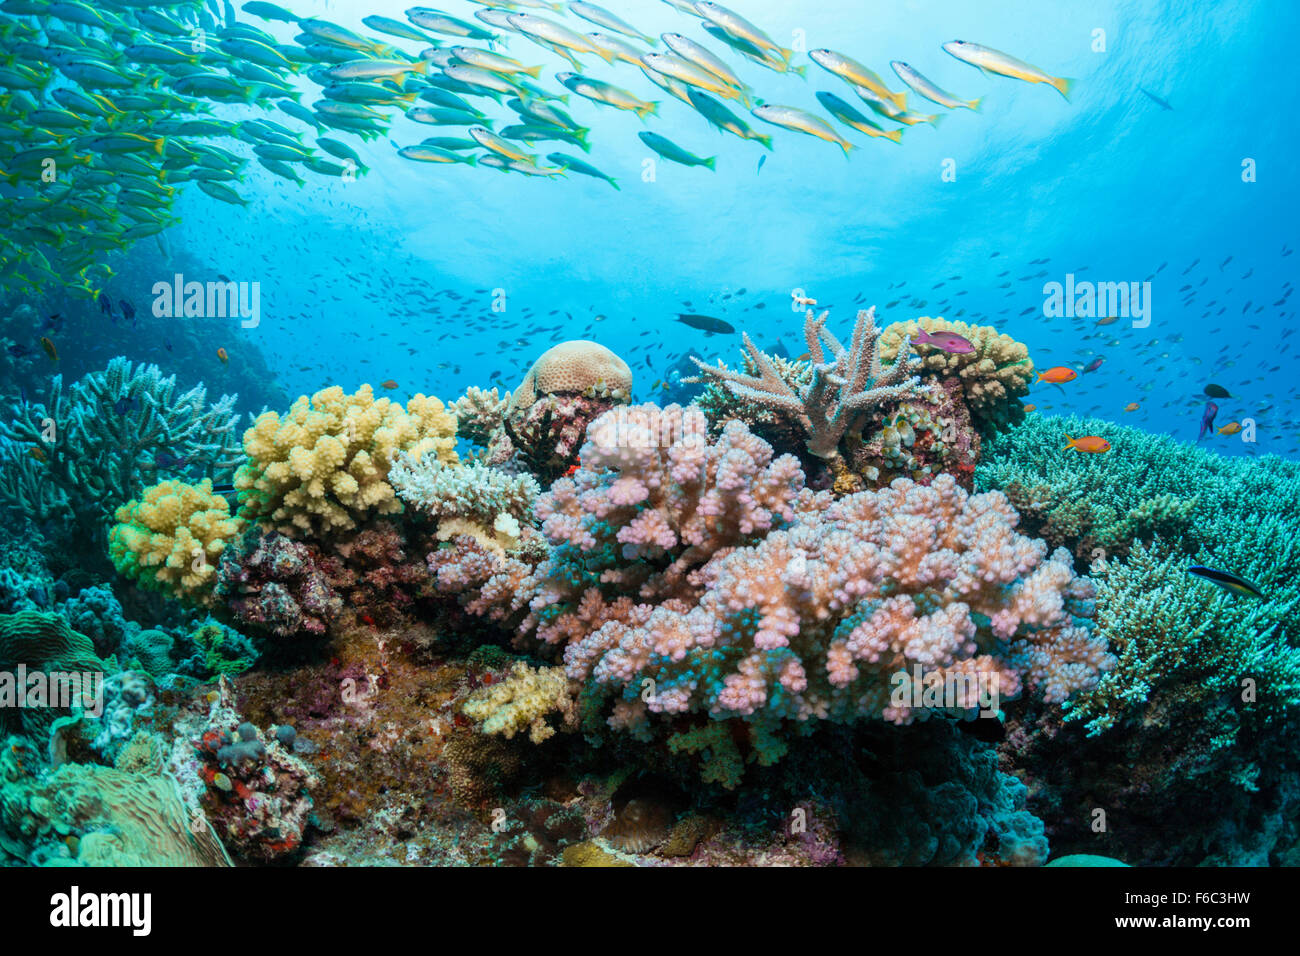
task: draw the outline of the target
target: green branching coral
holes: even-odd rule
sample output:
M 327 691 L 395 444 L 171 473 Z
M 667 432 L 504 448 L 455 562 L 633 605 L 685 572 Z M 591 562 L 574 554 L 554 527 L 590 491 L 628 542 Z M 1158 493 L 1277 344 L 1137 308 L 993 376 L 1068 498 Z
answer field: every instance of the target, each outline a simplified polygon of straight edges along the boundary
M 0 500 L 30 519 L 74 523 L 76 531 L 99 534 L 106 519 L 119 504 L 138 496 L 145 484 L 169 472 L 202 470 L 207 476 L 221 481 L 241 460 L 234 395 L 227 395 L 210 405 L 203 384 L 178 395 L 175 376 L 165 377 L 156 365 L 135 366 L 124 357 L 116 357 L 103 372 L 92 373 L 64 389 L 61 375 L 54 375 L 46 402 L 22 402 L 0 419 L 0 436 L 9 440 L 0 454 Z
M 1123 556 L 1132 541 L 1151 541 L 1156 535 L 1205 542 L 1220 520 L 1224 503 L 1230 508 L 1241 493 L 1233 487 L 1240 477 L 1241 465 L 1181 442 L 1096 419 L 1034 415 L 1016 429 L 986 442 L 975 476 L 977 490 L 1004 490 L 1021 516 L 1021 527 L 1030 535 L 1044 538 L 1052 548 L 1067 547 L 1080 559 Z M 1110 452 L 1088 455 L 1066 448 L 1067 436 L 1097 435 L 1110 441 Z
M 1289 645 L 1281 623 L 1300 601 L 1300 594 L 1289 588 L 1268 601 L 1257 601 L 1222 591 L 1187 573 L 1188 560 L 1161 541 L 1152 545 L 1136 544 L 1127 560 L 1111 562 L 1098 575 L 1098 627 L 1119 657 L 1118 665 L 1103 676 L 1098 685 L 1066 704 L 1069 720 L 1083 720 L 1093 734 L 1113 726 L 1132 710 L 1140 710 L 1157 690 L 1168 702 L 1200 704 L 1207 711 L 1216 700 L 1235 699 L 1243 716 L 1260 726 L 1300 710 L 1300 649 Z

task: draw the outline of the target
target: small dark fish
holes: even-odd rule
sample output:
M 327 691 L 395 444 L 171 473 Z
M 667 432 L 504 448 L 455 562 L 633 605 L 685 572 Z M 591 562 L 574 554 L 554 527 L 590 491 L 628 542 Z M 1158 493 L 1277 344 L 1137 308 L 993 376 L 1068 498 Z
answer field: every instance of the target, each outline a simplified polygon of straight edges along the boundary
M 1100 368 L 1104 361 L 1104 358 L 1099 356 L 1087 365 L 1083 370 L 1084 373 L 1089 373 L 1095 371 Z
M 101 309 L 101 313 L 111 315 L 113 314 L 113 305 L 111 299 L 104 293 L 100 293 L 98 297 L 98 303 Z
M 63 323 L 61 314 L 55 314 L 49 315 L 42 326 L 42 331 L 47 332 L 57 332 L 61 331 Z
M 756 173 L 760 172 L 766 161 L 767 157 L 766 153 L 760 157 L 757 166 Z
M 1212 401 L 1207 401 L 1203 414 L 1197 441 L 1201 440 L 1206 434 L 1214 430 L 1214 421 L 1218 411 L 1218 406 Z
M 155 454 L 155 467 L 161 469 L 174 469 L 182 467 L 188 463 L 188 458 L 184 456 L 179 456 L 165 451 Z
M 1212 383 L 1205 385 L 1204 394 L 1212 398 L 1230 398 L 1232 397 L 1226 389 L 1219 385 Z
M 223 274 L 218 274 L 218 279 L 225 283 L 229 283 L 233 280 Z
M 691 313 L 679 313 L 677 320 L 693 328 L 710 333 L 734 334 L 736 330 L 732 325 L 720 319 L 709 316 Z
M 119 399 L 113 403 L 112 407 L 115 414 L 124 415 L 138 407 L 138 401 L 128 396 Z
M 1262 599 L 1266 596 L 1259 588 L 1251 582 L 1229 572 L 1202 566 L 1192 566 L 1187 570 L 1192 574 L 1204 579 L 1236 594 Z
M 133 319 L 135 315 L 135 309 L 126 299 L 120 299 L 119 303 L 123 316 L 127 319 Z
M 34 350 L 27 346 L 18 344 L 7 347 L 8 354 L 16 358 L 20 358 L 31 354 Z
M 1173 107 L 1164 100 L 1142 87 L 1139 87 L 1140 91 L 1164 110 L 1169 111 L 1173 110 Z

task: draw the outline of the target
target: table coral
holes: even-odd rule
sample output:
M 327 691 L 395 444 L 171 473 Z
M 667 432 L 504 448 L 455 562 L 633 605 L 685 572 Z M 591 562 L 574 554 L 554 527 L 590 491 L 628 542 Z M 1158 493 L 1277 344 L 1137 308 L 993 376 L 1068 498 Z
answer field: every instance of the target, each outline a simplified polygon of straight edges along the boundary
M 231 515 L 228 500 L 213 491 L 211 480 L 207 479 L 195 485 L 172 479 L 146 489 L 141 499 L 128 502 L 116 511 L 117 523 L 109 533 L 109 556 L 118 572 L 151 590 L 162 592 L 182 601 L 198 605 L 212 605 L 216 571 L 224 549 L 242 533 L 244 521 Z
M 370 517 L 401 512 L 401 504 L 387 478 L 396 454 L 405 451 L 417 459 L 428 453 L 446 464 L 456 464 L 456 417 L 436 398 L 417 395 L 403 407 L 386 398 L 375 399 L 370 385 L 349 396 L 338 385 L 298 399 L 284 416 L 265 411 L 244 434 L 244 448 L 249 460 L 235 474 L 241 516 L 293 537 L 324 537 L 355 528 Z
M 893 323 L 884 330 L 880 339 L 881 361 L 894 361 L 896 356 L 911 348 L 919 357 L 918 371 L 924 381 L 956 381 L 960 383 L 965 403 L 976 426 L 987 434 L 1024 421 L 1023 399 L 1034 380 L 1033 365 L 1026 346 L 991 327 L 922 316 L 915 320 Z M 912 346 L 918 326 L 928 332 L 952 332 L 968 340 L 975 347 L 971 353 L 947 352 L 929 345 Z

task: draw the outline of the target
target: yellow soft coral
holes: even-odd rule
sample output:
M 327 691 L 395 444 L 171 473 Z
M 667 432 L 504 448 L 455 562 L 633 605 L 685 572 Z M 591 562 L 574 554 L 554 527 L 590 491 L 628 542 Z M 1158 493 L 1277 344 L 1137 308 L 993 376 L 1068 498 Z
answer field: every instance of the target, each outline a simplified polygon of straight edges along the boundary
M 224 497 L 213 492 L 211 480 L 205 479 L 195 486 L 178 480 L 167 480 L 144 490 L 142 499 L 131 501 L 116 510 L 117 523 L 109 533 L 109 556 L 119 573 L 139 581 L 144 586 L 196 604 L 211 604 L 215 573 L 224 547 L 244 531 L 244 521 L 231 515 L 229 504 Z
M 250 460 L 236 472 L 235 485 L 240 494 L 240 515 L 252 521 L 264 521 L 282 533 L 295 537 L 318 536 L 352 529 L 371 516 L 401 512 L 402 507 L 386 477 L 396 454 L 405 451 L 418 460 L 426 451 L 445 464 L 459 463 L 455 448 L 456 418 L 438 398 L 415 395 L 404 408 L 386 398 L 375 399 L 370 385 L 349 396 L 338 385 L 298 399 L 283 417 L 273 411 L 261 414 L 244 436 L 244 450 Z
M 577 715 L 575 702 L 569 693 L 568 681 L 563 667 L 545 667 L 535 670 L 522 662 L 517 662 L 504 682 L 476 690 L 462 705 L 463 713 L 473 719 L 483 721 L 481 732 L 491 734 L 503 734 L 508 738 L 527 728 L 531 742 L 538 744 L 554 735 L 555 729 L 545 721 L 552 712 L 560 712 L 566 724 L 575 723 Z
M 962 322 L 924 316 L 915 320 L 893 323 L 884 329 L 879 342 L 879 352 L 882 362 L 893 362 L 903 341 L 915 337 L 918 325 L 928 332 L 947 331 L 956 333 L 972 343 L 975 351 L 968 353 L 949 353 L 934 347 L 922 345 L 913 349 L 920 360 L 919 372 L 923 379 L 958 381 L 973 420 L 982 428 L 995 428 L 1023 419 L 1023 408 L 1019 399 L 1026 395 L 1034 378 L 1032 361 L 1025 345 L 989 326 L 978 326 Z

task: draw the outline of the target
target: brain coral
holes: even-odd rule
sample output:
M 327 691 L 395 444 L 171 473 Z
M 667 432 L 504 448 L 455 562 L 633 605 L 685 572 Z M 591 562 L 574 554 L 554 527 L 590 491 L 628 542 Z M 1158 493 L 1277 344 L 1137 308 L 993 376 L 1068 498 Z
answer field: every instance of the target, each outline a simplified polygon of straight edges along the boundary
M 0 672 L 12 675 L 24 664 L 29 671 L 70 674 L 102 673 L 106 666 L 95 654 L 91 639 L 70 628 L 66 620 L 58 614 L 27 611 L 12 615 L 0 615 Z M 56 714 L 51 708 L 34 706 L 14 707 L 12 701 L 5 701 L 0 708 L 0 728 L 21 727 L 24 733 L 41 738 Z M 15 689 L 10 682 L 8 691 Z
M 386 477 L 397 453 L 405 451 L 417 459 L 429 452 L 445 464 L 455 464 L 456 419 L 437 398 L 415 395 L 404 408 L 386 398 L 375 400 L 370 385 L 363 385 L 356 394 L 346 395 L 338 385 L 298 399 L 285 416 L 265 411 L 244 435 L 244 449 L 250 460 L 235 473 L 241 517 L 266 524 L 291 537 L 325 536 L 333 532 L 351 530 L 371 516 L 400 512 L 402 507 Z
M 37 756 L 6 745 L 0 765 L 0 845 L 28 863 L 94 866 L 230 866 L 230 859 L 203 816 L 188 809 L 173 778 L 166 774 L 142 774 L 96 765 L 65 764 L 52 771 L 36 771 Z
M 928 332 L 949 331 L 962 336 L 974 345 L 974 351 L 966 354 L 948 353 L 932 346 L 922 345 L 913 348 L 921 360 L 918 371 L 923 380 L 959 380 L 973 423 L 983 431 L 995 431 L 1024 419 L 1023 407 L 1019 399 L 1027 394 L 1034 379 L 1033 366 L 1026 346 L 991 327 L 922 316 L 915 320 L 890 324 L 882 333 L 879 346 L 881 361 L 892 362 L 904 341 L 914 338 L 918 325 Z
M 213 492 L 211 480 L 205 479 L 196 486 L 172 479 L 145 489 L 142 499 L 129 502 L 116 511 L 117 523 L 109 533 L 109 556 L 118 572 L 140 582 L 143 586 L 195 604 L 211 605 L 215 571 L 226 545 L 241 534 L 244 526 L 242 519 L 231 516 L 229 504 L 224 497 Z
M 557 344 L 542 354 L 526 374 L 521 384 L 511 395 L 509 408 L 512 412 L 528 408 L 540 397 L 557 393 L 581 393 L 591 390 L 602 390 L 614 397 L 626 399 L 630 395 L 633 379 L 631 369 L 620 357 L 604 346 L 589 340 L 573 340 Z

